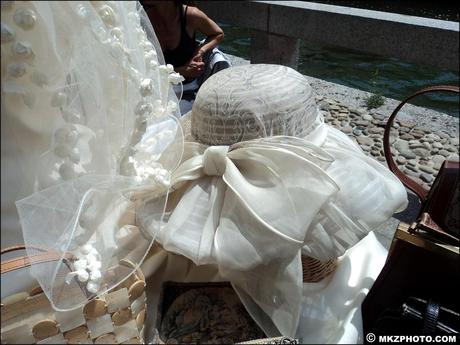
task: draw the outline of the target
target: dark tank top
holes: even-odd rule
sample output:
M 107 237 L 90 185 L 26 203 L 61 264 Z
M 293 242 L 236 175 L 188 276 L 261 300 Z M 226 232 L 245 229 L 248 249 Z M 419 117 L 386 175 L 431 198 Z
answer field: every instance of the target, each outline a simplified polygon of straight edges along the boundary
M 163 51 L 163 53 L 166 63 L 178 67 L 183 65 L 189 61 L 192 58 L 197 46 L 195 39 L 195 37 L 190 38 L 186 31 L 186 16 L 188 7 L 186 6 L 184 11 L 181 7 L 180 13 L 180 17 L 181 33 L 179 44 L 175 49 L 171 50 L 167 50 Z

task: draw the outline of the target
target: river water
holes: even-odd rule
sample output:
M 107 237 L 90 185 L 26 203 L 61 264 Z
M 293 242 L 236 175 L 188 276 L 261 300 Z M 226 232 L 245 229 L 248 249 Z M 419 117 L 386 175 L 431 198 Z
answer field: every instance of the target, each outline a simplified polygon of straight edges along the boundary
M 314 44 L 302 40 L 300 49 L 299 72 L 320 79 L 374 93 L 379 93 L 384 96 L 400 100 L 417 90 L 424 87 L 437 84 L 459 85 L 459 79 L 458 71 L 443 70 L 432 66 L 420 65 L 406 62 L 396 58 L 386 57 L 364 53 L 338 47 Z M 399 2 L 393 1 L 316 1 L 332 4 L 336 4 L 344 6 L 363 7 L 370 9 L 396 12 L 404 14 L 422 16 L 445 20 L 458 21 L 458 7 L 421 2 L 416 6 L 410 7 L 404 5 L 411 1 L 403 1 L 397 6 L 389 6 Z M 237 27 L 223 23 L 219 23 L 225 33 L 225 38 L 220 46 L 222 51 L 234 55 L 250 60 L 250 46 L 251 42 L 249 29 Z M 458 97 L 453 95 L 440 93 L 418 97 L 414 100 L 414 104 L 433 109 L 458 117 Z

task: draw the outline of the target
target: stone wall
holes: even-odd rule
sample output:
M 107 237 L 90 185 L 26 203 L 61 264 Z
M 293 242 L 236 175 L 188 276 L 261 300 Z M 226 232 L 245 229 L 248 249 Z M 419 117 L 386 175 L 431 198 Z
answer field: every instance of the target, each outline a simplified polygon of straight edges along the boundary
M 459 119 L 427 108 L 406 104 L 399 113 L 391 133 L 392 153 L 397 164 L 401 170 L 426 188 L 430 187 L 443 161 L 447 158 L 458 160 L 459 146 Z M 367 109 L 364 105 L 366 100 L 370 93 L 308 76 L 306 76 L 316 94 L 316 99 L 327 123 L 336 128 L 346 133 L 358 143 L 366 154 L 386 165 L 383 155 L 383 133 L 386 120 L 401 101 L 385 97 L 385 104 L 377 109 Z M 409 205 L 405 210 L 393 216 L 374 231 L 382 244 L 388 249 L 390 245 L 399 221 L 410 223 L 415 220 L 420 208 L 420 204 L 417 197 L 412 192 L 408 192 Z M 248 60 L 228 55 L 233 65 L 249 64 Z M 404 97 L 409 95 L 400 95 Z

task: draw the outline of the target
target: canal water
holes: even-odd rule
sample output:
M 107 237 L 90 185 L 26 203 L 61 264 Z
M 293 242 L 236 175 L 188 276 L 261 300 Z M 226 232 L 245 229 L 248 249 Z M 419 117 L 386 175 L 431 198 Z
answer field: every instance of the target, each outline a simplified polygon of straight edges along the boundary
M 459 75 L 457 71 L 444 70 L 431 66 L 409 63 L 396 58 L 386 57 L 364 53 L 333 46 L 314 44 L 302 40 L 300 50 L 299 71 L 304 74 L 331 82 L 401 100 L 413 92 L 424 87 L 437 84 L 459 85 Z M 445 20 L 458 21 L 458 7 L 435 8 L 421 1 L 417 8 L 404 6 L 389 9 L 389 1 L 316 1 L 325 3 L 356 7 L 365 7 L 369 9 L 397 12 L 404 14 L 422 16 Z M 223 52 L 238 56 L 250 60 L 250 29 L 237 27 L 223 23 L 218 23 L 225 32 L 225 38 L 220 47 Z M 453 95 L 440 93 L 431 95 L 421 96 L 414 100 L 414 104 L 433 109 L 458 117 L 459 111 L 458 97 Z M 362 5 L 368 3 L 367 7 Z

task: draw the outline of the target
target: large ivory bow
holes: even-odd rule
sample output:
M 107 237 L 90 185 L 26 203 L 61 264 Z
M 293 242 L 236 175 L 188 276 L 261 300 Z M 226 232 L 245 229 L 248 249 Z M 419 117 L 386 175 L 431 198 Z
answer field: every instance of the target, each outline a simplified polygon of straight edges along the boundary
M 300 251 L 307 233 L 320 211 L 340 189 L 324 170 L 333 162 L 333 157 L 317 146 L 305 140 L 291 137 L 271 137 L 236 144 L 230 147 L 224 146 L 205 147 L 195 143 L 186 143 L 186 159 L 172 175 L 172 186 L 179 189 L 171 194 L 173 210 L 165 227 L 155 237 L 167 250 L 184 255 L 198 265 L 207 264 L 217 264 L 222 275 L 231 281 L 248 309 L 256 320 L 261 320 L 256 309 L 261 308 L 282 334 L 294 336 L 297 325 L 302 285 L 302 269 L 300 259 Z M 264 326 L 266 332 L 273 333 Z
M 305 140 L 287 137 L 272 137 L 267 139 L 254 140 L 240 143 L 232 146 L 213 146 L 206 148 L 198 144 L 188 143 L 186 155 L 193 156 L 183 162 L 173 174 L 172 183 L 173 188 L 186 181 L 192 181 L 172 212 L 167 225 L 158 235 L 158 239 L 165 248 L 181 253 L 198 264 L 217 263 L 240 270 L 247 270 L 280 257 L 292 257 L 295 253 L 282 250 L 301 247 L 310 224 L 320 209 L 339 189 L 324 170 L 333 161 L 332 157 L 323 150 Z M 188 239 L 188 243 L 181 243 L 181 238 Z

